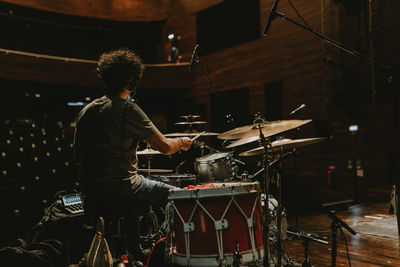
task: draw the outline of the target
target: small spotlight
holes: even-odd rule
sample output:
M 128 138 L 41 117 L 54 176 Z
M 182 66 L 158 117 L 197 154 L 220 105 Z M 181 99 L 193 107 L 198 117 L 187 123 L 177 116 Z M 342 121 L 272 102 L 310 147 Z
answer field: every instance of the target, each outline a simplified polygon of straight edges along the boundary
M 349 131 L 353 133 L 358 131 L 358 125 L 350 125 L 349 127 Z
M 37 93 L 35 95 L 36 98 L 40 98 L 41 96 L 41 94 Z
M 169 40 L 173 40 L 175 36 L 173 35 L 175 34 L 169 34 L 168 37 Z
M 92 99 L 90 97 L 86 97 L 85 100 L 86 101 L 90 101 Z

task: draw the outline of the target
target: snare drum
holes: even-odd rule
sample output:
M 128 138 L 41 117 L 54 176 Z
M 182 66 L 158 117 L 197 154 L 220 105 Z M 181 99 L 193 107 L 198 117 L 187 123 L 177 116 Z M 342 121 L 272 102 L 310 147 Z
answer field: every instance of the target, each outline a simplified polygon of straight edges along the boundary
M 173 264 L 184 266 L 198 266 L 207 267 L 232 265 L 234 261 L 234 254 L 241 253 L 241 263 L 254 263 L 262 261 L 263 253 L 263 242 L 261 214 L 260 188 L 259 183 L 231 183 L 227 184 L 218 184 L 222 188 L 212 188 L 189 190 L 169 190 L 167 213 L 169 231 L 167 244 L 170 258 Z
M 195 185 L 197 184 L 197 180 L 195 175 L 189 174 L 167 174 L 165 175 L 152 175 L 149 179 L 155 180 L 174 186 L 182 188 L 186 187 L 190 185 Z
M 232 167 L 231 160 L 232 156 L 231 153 L 220 152 L 214 153 L 195 159 L 195 169 L 197 173 L 199 178 L 199 182 L 216 182 L 214 181 L 223 182 L 231 177 Z

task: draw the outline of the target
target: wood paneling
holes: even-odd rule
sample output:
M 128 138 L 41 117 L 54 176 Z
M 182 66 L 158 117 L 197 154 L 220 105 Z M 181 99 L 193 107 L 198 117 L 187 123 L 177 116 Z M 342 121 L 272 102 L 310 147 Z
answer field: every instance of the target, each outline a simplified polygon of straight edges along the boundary
M 95 87 L 102 87 L 95 73 L 96 62 L 89 62 L 85 63 L 29 56 L 23 55 L 9 54 L 2 52 L 0 55 L 0 78 L 12 80 L 21 80 L 34 82 Z M 142 80 L 138 86 L 139 88 L 152 89 L 184 89 L 191 88 L 193 76 L 187 71 L 189 64 L 154 64 L 152 65 L 147 65 Z
M 56 0 L 58 1 L 50 0 L 1 0 L 4 2 L 57 13 L 80 16 L 122 21 L 149 21 L 162 20 L 167 18 L 169 11 L 170 0 L 128 0 L 130 1 L 122 0 Z

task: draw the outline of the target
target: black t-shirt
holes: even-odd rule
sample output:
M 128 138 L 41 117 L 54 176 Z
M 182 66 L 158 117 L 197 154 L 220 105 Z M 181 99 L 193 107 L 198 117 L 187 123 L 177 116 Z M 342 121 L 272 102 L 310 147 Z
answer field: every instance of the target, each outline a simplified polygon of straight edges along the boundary
M 137 104 L 119 97 L 114 97 L 105 96 L 96 99 L 82 109 L 76 119 L 75 142 L 75 156 L 81 183 L 83 188 L 91 188 L 101 192 L 111 186 L 119 186 L 123 180 L 130 180 L 133 187 L 137 186 L 140 182 L 140 178 L 137 172 L 137 157 L 136 153 L 138 141 L 149 137 L 155 133 L 157 129 Z

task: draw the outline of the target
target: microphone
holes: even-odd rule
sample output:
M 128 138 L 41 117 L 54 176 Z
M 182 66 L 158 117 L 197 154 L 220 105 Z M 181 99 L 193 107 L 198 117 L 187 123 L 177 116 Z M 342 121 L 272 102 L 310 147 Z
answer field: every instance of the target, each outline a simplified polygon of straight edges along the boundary
M 276 18 L 276 11 L 275 13 L 279 0 L 275 0 L 271 9 L 266 25 L 264 29 L 264 35 L 267 35 L 271 26 L 272 21 Z
M 294 115 L 296 113 L 302 109 L 306 107 L 306 105 L 305 104 L 301 104 L 300 106 L 291 112 L 290 111 L 290 116 Z
M 198 54 L 199 46 L 197 43 L 196 45 L 193 52 L 191 59 L 190 65 L 188 70 L 190 71 L 188 72 L 191 72 L 194 65 L 198 60 Z

